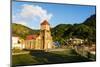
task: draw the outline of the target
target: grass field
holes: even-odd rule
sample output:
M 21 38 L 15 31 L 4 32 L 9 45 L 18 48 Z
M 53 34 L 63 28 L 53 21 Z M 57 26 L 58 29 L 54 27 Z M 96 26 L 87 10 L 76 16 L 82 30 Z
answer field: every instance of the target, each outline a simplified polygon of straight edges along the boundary
M 83 62 L 92 61 L 90 60 L 89 59 L 79 55 L 73 50 L 71 49 L 67 49 L 63 51 L 53 51 L 49 52 L 39 51 L 33 51 L 35 50 L 31 51 L 30 50 L 30 54 L 16 55 L 13 55 L 12 58 L 12 63 L 13 67 L 23 65 L 32 65 L 45 64 L 49 64 L 62 63 L 66 63 L 79 62 Z

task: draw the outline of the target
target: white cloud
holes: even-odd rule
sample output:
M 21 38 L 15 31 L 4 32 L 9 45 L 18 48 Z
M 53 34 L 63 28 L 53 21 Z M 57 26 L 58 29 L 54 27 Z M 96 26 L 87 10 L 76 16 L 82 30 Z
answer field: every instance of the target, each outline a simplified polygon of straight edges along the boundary
M 14 14 L 12 17 L 13 22 L 14 20 L 15 22 L 16 17 Z
M 17 9 L 20 11 L 15 13 L 16 14 L 13 14 L 12 18 L 12 22 L 15 23 L 24 25 L 29 27 L 33 29 L 35 28 L 38 29 L 39 27 L 40 22 L 42 22 L 44 20 L 48 20 L 49 21 L 52 17 L 53 16 L 50 12 L 49 14 L 48 11 L 37 5 L 33 5 L 26 4 L 22 5 L 20 8 L 15 9 L 17 10 Z M 14 9 L 14 11 L 15 11 L 15 10 Z M 37 24 L 39 25 L 36 25 Z
M 50 20 L 52 16 L 52 14 L 46 12 L 48 11 L 39 6 L 35 5 L 30 5 L 24 4 L 22 7 L 22 9 L 20 13 L 21 17 L 27 20 L 27 19 L 31 20 L 32 19 L 33 20 L 37 18 L 41 19 L 39 20 L 41 21 L 46 20 Z
M 15 19 L 17 17 L 14 15 L 13 14 L 12 19 Z

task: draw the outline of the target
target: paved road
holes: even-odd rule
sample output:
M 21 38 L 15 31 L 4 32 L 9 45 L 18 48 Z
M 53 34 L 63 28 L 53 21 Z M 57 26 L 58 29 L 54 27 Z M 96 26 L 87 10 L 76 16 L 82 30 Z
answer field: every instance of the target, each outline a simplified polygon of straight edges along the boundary
M 67 49 L 58 48 L 56 49 L 51 49 L 47 51 L 63 51 Z

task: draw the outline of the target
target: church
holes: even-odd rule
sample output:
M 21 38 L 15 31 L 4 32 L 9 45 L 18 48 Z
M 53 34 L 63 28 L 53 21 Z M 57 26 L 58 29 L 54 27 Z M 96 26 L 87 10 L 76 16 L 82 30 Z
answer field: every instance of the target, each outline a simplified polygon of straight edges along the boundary
M 38 35 L 32 34 L 34 35 L 28 35 L 25 40 L 25 49 L 29 49 L 38 50 L 46 50 L 51 49 L 55 47 L 53 44 L 53 42 L 50 29 L 50 25 L 47 20 L 44 20 L 40 25 L 40 34 Z

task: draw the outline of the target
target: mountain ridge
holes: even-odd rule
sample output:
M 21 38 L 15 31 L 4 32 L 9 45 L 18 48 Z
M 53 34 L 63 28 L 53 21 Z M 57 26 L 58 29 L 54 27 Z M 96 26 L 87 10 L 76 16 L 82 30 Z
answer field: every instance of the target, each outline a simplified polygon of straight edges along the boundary
M 96 14 L 92 15 L 88 18 L 82 23 L 78 24 L 72 24 L 74 25 L 70 24 L 60 24 L 52 28 L 51 29 L 51 33 L 53 37 L 54 42 L 55 41 L 58 41 L 63 42 L 63 38 L 65 40 L 71 37 L 75 37 L 83 39 L 89 39 L 91 41 L 96 42 L 96 15 L 94 15 Z M 19 24 L 12 23 L 12 35 L 14 36 L 15 35 L 21 37 L 25 39 L 27 35 L 35 34 L 39 34 L 40 30 L 37 30 L 29 28 L 23 25 Z

